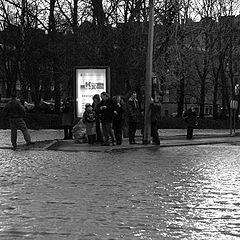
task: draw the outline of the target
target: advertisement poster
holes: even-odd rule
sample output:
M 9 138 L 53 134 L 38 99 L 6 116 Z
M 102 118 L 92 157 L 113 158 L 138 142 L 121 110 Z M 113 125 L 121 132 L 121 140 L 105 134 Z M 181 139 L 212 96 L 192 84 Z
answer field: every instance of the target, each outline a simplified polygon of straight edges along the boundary
M 77 68 L 75 69 L 76 79 L 76 111 L 76 117 L 80 118 L 82 117 L 85 110 L 85 104 L 88 103 L 92 104 L 93 101 L 92 98 L 95 94 L 99 94 L 100 95 L 103 91 L 107 91 L 108 72 L 108 68 L 106 67 L 103 67 L 99 68 Z

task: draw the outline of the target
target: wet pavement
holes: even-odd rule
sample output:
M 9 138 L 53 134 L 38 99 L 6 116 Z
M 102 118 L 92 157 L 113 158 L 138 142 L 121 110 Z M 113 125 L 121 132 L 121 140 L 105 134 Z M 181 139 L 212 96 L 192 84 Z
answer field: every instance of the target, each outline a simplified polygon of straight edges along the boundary
M 211 240 L 236 240 L 240 238 L 240 147 L 227 140 L 239 138 L 226 137 L 227 131 L 211 131 L 200 132 L 194 141 L 201 141 L 200 145 L 186 145 L 155 148 L 129 149 L 125 151 L 96 152 L 82 151 L 56 151 L 49 150 L 13 151 L 7 148 L 9 144 L 9 131 L 0 131 L 2 148 L 0 150 L 1 157 L 0 180 L 0 239 L 13 240 L 17 239 L 52 240 L 116 240 L 120 239 L 133 240 L 137 239 L 156 240 L 162 239 Z M 46 130 L 42 131 L 30 131 L 34 141 L 49 141 L 62 138 L 62 132 L 57 130 Z M 163 130 L 167 132 L 162 134 L 162 143 L 181 141 L 186 142 L 183 131 Z M 209 144 L 210 139 L 224 140 L 219 144 L 213 142 L 209 145 L 204 145 L 204 141 Z M 19 133 L 19 144 L 24 143 Z
M 93 145 L 86 144 L 75 144 L 73 140 L 63 140 L 63 130 L 30 130 L 30 132 L 32 139 L 36 144 L 30 146 L 26 146 L 21 132 L 18 133 L 18 142 L 19 150 L 51 150 L 75 152 L 81 151 L 98 152 L 103 152 L 116 151 L 136 149 L 149 148 L 159 148 L 159 146 L 155 146 L 150 144 L 146 145 L 142 145 L 142 136 L 139 130 L 137 133 L 137 137 L 136 139 L 138 143 L 137 145 L 129 145 L 127 137 L 123 139 L 123 144 L 120 146 L 116 145 L 113 147 L 105 147 L 97 144 Z M 186 129 L 161 129 L 159 133 L 161 141 L 161 147 L 170 147 L 177 146 L 209 144 L 226 143 L 226 142 L 240 145 L 240 135 L 238 132 L 234 137 L 230 135 L 229 130 L 211 130 L 207 129 L 203 130 L 197 128 L 194 133 L 194 140 L 186 140 Z M 0 139 L 0 149 L 6 149 L 11 148 L 10 137 L 10 130 L 0 130 L 0 135 L 2 136 Z

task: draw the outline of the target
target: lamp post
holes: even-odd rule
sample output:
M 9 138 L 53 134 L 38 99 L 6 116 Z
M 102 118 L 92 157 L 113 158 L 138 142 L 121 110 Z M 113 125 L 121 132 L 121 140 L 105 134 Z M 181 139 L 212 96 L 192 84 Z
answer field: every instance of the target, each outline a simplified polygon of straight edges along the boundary
M 143 140 L 143 144 L 148 144 L 150 143 L 151 135 L 151 112 L 150 105 L 151 101 L 152 85 L 152 70 L 153 50 L 153 45 L 154 25 L 154 0 L 150 0 L 149 3 L 149 8 L 150 10 L 149 15 L 149 19 L 148 40 L 148 46 L 146 64 L 146 71 L 145 92 L 145 101 L 144 110 L 145 108 L 144 115 L 144 125 Z

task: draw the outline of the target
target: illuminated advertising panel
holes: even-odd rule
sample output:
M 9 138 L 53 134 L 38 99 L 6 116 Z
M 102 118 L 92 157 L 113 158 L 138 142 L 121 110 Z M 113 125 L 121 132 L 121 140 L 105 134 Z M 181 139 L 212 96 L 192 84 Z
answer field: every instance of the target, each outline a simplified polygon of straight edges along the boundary
M 103 91 L 108 92 L 109 87 L 106 85 L 108 85 L 109 75 L 109 68 L 107 67 L 96 67 L 82 68 L 76 67 L 75 70 L 76 83 L 75 87 L 76 101 L 75 110 L 77 119 L 82 117 L 85 110 L 85 104 L 88 103 L 92 104 L 93 101 L 92 98 L 95 94 L 99 94 L 100 95 Z

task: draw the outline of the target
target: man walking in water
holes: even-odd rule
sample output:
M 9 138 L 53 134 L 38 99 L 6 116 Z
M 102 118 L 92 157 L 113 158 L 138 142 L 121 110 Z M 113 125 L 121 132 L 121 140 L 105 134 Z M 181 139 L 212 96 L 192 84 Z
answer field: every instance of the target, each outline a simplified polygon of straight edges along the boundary
M 17 100 L 16 95 L 17 94 L 12 94 L 11 96 L 12 98 L 7 104 L 4 108 L 3 111 L 4 118 L 8 118 L 9 120 L 11 131 L 11 142 L 13 147 L 13 151 L 17 149 L 17 131 L 18 129 L 22 131 L 24 138 L 28 146 L 29 145 L 34 143 L 32 141 L 31 143 L 31 138 L 27 127 L 25 122 L 23 118 L 24 118 L 26 114 L 24 106 Z

